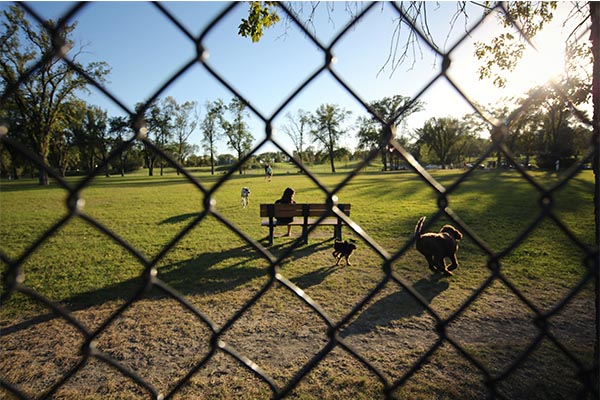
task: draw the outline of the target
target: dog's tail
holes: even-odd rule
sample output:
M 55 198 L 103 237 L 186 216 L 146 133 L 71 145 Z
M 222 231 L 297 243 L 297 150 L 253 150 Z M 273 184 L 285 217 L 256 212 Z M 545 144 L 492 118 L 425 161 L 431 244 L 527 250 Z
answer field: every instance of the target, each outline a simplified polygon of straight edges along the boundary
M 426 217 L 424 216 L 420 218 L 415 228 L 415 236 L 418 240 L 420 238 L 423 225 L 425 221 Z

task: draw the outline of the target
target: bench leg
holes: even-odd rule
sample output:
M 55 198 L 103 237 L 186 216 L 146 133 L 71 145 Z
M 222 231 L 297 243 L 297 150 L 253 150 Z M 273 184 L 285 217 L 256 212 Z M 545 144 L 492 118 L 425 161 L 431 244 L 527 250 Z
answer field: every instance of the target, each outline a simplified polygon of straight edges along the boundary
M 302 234 L 303 244 L 308 244 L 308 227 L 305 225 L 303 225 L 302 228 Z
M 273 225 L 270 225 L 269 228 L 269 234 L 268 245 L 271 246 L 273 245 L 274 232 L 274 228 Z

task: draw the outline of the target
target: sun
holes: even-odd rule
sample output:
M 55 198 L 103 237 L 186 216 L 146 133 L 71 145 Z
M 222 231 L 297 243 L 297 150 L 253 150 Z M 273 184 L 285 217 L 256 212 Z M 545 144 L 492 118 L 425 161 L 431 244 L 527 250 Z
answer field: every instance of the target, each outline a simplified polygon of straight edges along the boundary
M 509 79 L 507 79 L 507 86 L 522 89 L 545 85 L 558 80 L 564 72 L 565 58 L 565 39 L 560 34 L 559 30 L 548 30 L 546 29 L 534 38 L 533 44 L 535 47 L 529 45 L 523 54 L 516 67 L 510 74 Z

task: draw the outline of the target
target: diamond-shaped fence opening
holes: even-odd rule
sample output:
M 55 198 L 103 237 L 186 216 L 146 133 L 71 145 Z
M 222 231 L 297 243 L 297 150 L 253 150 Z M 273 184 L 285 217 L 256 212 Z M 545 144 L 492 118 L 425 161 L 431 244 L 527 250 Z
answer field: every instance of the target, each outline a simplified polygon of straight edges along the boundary
M 8 178 L 5 162 L 18 159 L 22 168 L 54 182 L 50 191 L 39 190 L 30 183 L 2 182 L 1 300 L 0 395 L 9 398 L 438 398 L 598 398 L 598 206 L 598 127 L 592 123 L 590 100 L 585 80 L 524 90 L 512 109 L 483 106 L 487 92 L 478 75 L 491 75 L 496 65 L 488 63 L 487 70 L 473 71 L 473 42 L 493 41 L 498 15 L 521 36 L 522 50 L 535 46 L 523 37 L 533 29 L 506 3 L 486 5 L 457 3 L 451 32 L 442 37 L 427 19 L 429 3 L 324 4 L 320 15 L 312 3 L 251 4 L 251 7 L 275 7 L 287 29 L 275 47 L 243 47 L 237 35 L 222 43 L 222 31 L 235 31 L 248 12 L 243 4 L 205 4 L 205 13 L 194 16 L 178 3 L 147 3 L 153 23 L 132 34 L 144 44 L 129 50 L 131 65 L 114 64 L 113 68 L 140 70 L 132 82 L 117 82 L 125 87 L 143 86 L 144 98 L 132 98 L 133 89 L 116 90 L 98 73 L 87 72 L 85 51 L 73 52 L 68 33 L 71 23 L 105 24 L 111 51 L 122 52 L 126 42 L 115 42 L 127 30 L 132 4 L 109 5 L 123 9 L 119 19 L 103 21 L 108 5 L 78 3 L 49 17 L 25 2 L 14 7 L 41 30 L 28 36 L 43 50 L 22 62 L 3 54 L 0 106 L 0 173 Z M 209 177 L 183 162 L 182 149 L 166 146 L 167 133 L 161 114 L 183 86 L 220 93 L 239 102 L 200 105 L 224 110 L 250 123 L 254 140 L 227 161 L 228 167 Z M 43 120 L 30 91 L 54 67 L 83 81 L 91 93 L 126 114 L 108 149 L 103 141 L 91 145 L 55 130 L 58 122 Z M 329 216 L 343 220 L 344 238 L 357 245 L 356 253 L 338 263 L 332 251 L 332 226 L 310 226 L 308 244 L 301 241 L 300 228 L 288 239 L 284 227 L 276 226 L 273 246 L 267 246 L 266 230 L 257 223 L 258 202 L 274 202 L 293 181 L 299 202 L 327 203 Z M 361 128 L 342 118 L 333 129 L 363 129 L 362 158 L 354 163 L 341 151 L 336 162 L 327 163 L 346 143 L 317 152 L 318 135 L 304 155 L 286 144 L 307 105 L 316 96 L 335 112 L 364 115 Z M 453 129 L 459 123 L 443 116 L 447 104 L 458 103 L 471 114 L 469 135 L 479 138 L 460 147 L 466 158 L 457 165 L 447 165 L 449 135 L 426 142 L 410 141 L 406 121 L 426 103 L 440 110 L 440 118 L 423 122 L 422 135 Z M 459 270 L 441 272 L 415 251 L 417 220 L 426 215 L 422 232 L 437 232 L 446 223 L 461 230 Z M 35 120 L 37 130 L 48 129 L 54 146 L 79 145 L 82 158 L 89 157 L 88 174 L 64 178 L 69 162 L 49 150 L 48 143 L 27 140 L 26 129 Z M 154 172 L 152 183 L 132 174 L 115 184 L 102 180 L 112 166 L 122 170 L 137 159 Z M 598 6 L 577 4 L 572 15 L 586 16 L 582 35 L 598 41 Z M 389 107 L 370 99 L 380 85 L 408 95 Z M 85 130 L 97 129 L 93 115 L 79 116 L 63 97 L 62 122 L 80 118 Z M 262 173 L 273 154 L 261 154 L 273 148 L 290 161 L 272 177 Z M 534 171 L 528 149 L 543 142 L 550 157 L 538 157 L 546 172 Z M 239 188 L 261 182 L 261 192 L 253 191 L 248 208 L 240 206 Z M 13 49 L 26 38 L 5 29 L 1 48 Z M 186 55 L 175 54 L 157 35 L 188 46 Z M 157 73 L 152 58 L 168 58 L 168 68 Z M 422 153 L 438 155 L 440 166 L 424 163 Z M 353 202 L 349 217 L 336 205 Z M 567 157 L 560 151 L 577 146 L 577 156 Z M 322 17 L 330 22 L 326 30 L 315 29 Z M 3 27 L 8 27 L 9 7 L 3 7 Z M 373 82 L 369 76 L 390 75 L 390 80 Z M 297 47 L 286 45 L 285 36 L 302 43 Z M 379 44 L 391 42 L 390 51 L 381 53 Z M 532 8 L 542 14 L 546 6 L 537 4 Z M 31 196 L 26 204 L 21 196 L 26 189 Z M 599 80 L 597 69 L 586 78 Z M 574 116 L 568 125 L 561 115 Z

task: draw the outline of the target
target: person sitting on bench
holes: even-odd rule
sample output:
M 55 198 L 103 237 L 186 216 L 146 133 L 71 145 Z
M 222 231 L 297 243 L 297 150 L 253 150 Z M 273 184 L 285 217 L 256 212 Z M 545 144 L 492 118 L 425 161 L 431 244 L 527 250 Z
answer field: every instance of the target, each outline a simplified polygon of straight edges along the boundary
M 275 201 L 275 204 L 294 204 L 296 203 L 294 199 L 295 191 L 293 188 L 288 187 L 284 191 L 281 198 Z M 289 224 L 293 221 L 293 217 L 289 217 L 287 218 L 277 218 L 277 224 Z M 287 225 L 287 236 L 291 236 L 291 225 Z

